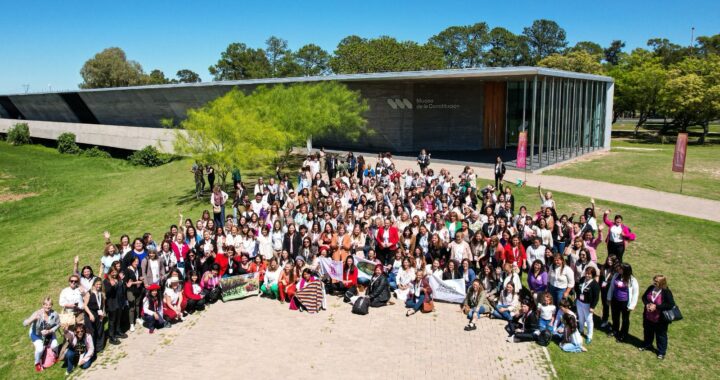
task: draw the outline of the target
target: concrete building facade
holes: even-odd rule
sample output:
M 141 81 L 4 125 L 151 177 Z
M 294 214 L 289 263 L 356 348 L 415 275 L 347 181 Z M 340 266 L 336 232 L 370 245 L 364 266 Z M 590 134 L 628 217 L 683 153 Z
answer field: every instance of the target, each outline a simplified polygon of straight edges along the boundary
M 52 138 L 65 131 L 76 133 L 79 142 L 136 150 L 145 138 L 150 145 L 162 140 L 166 151 L 171 145 L 172 135 L 161 127 L 161 119 L 172 119 L 176 124 L 184 119 L 188 109 L 199 107 L 235 88 L 249 92 L 258 86 L 326 81 L 338 81 L 359 92 L 371 107 L 365 116 L 374 135 L 357 142 L 342 140 L 329 135 L 313 142 L 319 145 L 343 149 L 370 150 L 384 150 L 401 153 L 416 152 L 423 147 L 432 151 L 468 152 L 487 151 L 510 152 L 517 144 L 519 132 L 526 131 L 528 136 L 528 166 L 542 167 L 595 150 L 609 147 L 612 103 L 614 85 L 612 79 L 608 77 L 532 67 L 515 67 L 341 75 L 295 78 L 277 78 L 185 84 L 82 90 L 68 92 L 0 95 L 0 131 L 4 131 L 19 119 L 27 120 L 35 137 Z

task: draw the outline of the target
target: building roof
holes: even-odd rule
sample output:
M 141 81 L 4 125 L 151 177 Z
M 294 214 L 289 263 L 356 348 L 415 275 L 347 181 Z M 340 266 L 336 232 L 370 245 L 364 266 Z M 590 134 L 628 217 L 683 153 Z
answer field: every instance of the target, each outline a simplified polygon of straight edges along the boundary
M 614 82 L 612 77 L 574 72 L 540 67 L 520 66 L 518 67 L 502 67 L 432 70 L 396 72 L 364 73 L 360 74 L 343 74 L 320 76 L 273 78 L 264 78 L 240 80 L 233 80 L 193 83 L 187 83 L 106 88 L 56 91 L 50 93 L 75 92 L 91 92 L 170 88 L 224 86 L 235 86 L 273 84 L 285 84 L 306 82 L 333 81 L 353 82 L 351 81 L 398 80 L 445 79 L 494 78 L 524 77 L 537 75 L 542 76 L 609 82 Z M 26 95 L 34 95 L 40 94 L 44 92 L 33 92 Z M 4 94 L 16 96 L 25 94 Z

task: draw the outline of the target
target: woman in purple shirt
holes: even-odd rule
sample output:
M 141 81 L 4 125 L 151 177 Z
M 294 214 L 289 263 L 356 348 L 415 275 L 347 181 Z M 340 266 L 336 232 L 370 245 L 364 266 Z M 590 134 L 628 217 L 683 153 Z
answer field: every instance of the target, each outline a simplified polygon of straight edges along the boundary
M 623 342 L 628 333 L 630 320 L 629 316 L 636 306 L 638 300 L 639 286 L 637 280 L 632 274 L 632 267 L 626 263 L 616 265 L 616 273 L 612 278 L 609 284 L 610 288 L 607 295 L 607 300 L 610 301 L 612 318 L 612 331 L 607 335 L 614 336 L 618 342 Z M 622 316 L 622 323 L 619 321 Z
M 670 323 L 663 318 L 662 311 L 671 310 L 675 305 L 672 293 L 668 287 L 666 277 L 662 275 L 656 275 L 653 279 L 653 284 L 648 287 L 642 297 L 642 301 L 645 306 L 643 316 L 644 340 L 643 346 L 638 349 L 641 351 L 652 349 L 653 338 L 657 345 L 657 358 L 663 360 L 666 354 L 668 342 L 667 331 Z
M 539 294 L 544 293 L 547 289 L 548 282 L 547 273 L 543 264 L 541 260 L 536 259 L 532 264 L 528 278 L 528 287 L 532 293 L 534 298 Z

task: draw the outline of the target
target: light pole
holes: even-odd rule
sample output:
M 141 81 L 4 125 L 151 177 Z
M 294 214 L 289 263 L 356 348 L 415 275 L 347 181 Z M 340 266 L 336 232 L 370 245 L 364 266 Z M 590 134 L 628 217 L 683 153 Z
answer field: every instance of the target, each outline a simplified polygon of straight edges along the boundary
M 691 50 L 692 50 L 694 43 L 694 34 L 695 26 L 691 27 L 691 37 L 690 46 Z

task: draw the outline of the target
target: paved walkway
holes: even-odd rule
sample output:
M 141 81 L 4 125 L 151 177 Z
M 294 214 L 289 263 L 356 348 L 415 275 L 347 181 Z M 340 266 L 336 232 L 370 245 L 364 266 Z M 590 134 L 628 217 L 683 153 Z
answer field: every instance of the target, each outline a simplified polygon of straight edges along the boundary
M 436 312 L 405 317 L 405 309 L 399 304 L 371 310 L 367 316 L 352 315 L 349 306 L 336 297 L 328 297 L 328 309 L 315 315 L 293 311 L 275 301 L 255 297 L 214 305 L 200 315 L 193 315 L 183 323 L 150 335 L 143 329 L 135 332 L 119 346 L 110 346 L 82 376 L 89 379 L 130 378 L 182 379 L 191 374 L 221 379 L 247 377 L 262 379 L 288 378 L 303 379 L 440 379 L 510 378 L 529 379 L 545 379 L 551 377 L 545 351 L 534 343 L 507 343 L 502 321 L 484 319 L 478 322 L 478 329 L 472 332 L 462 331 L 466 321 L 456 305 L 436 303 Z
M 527 186 L 535 187 L 541 183 L 543 189 L 563 192 L 650 209 L 713 221 L 717 221 L 720 214 L 720 201 L 706 199 L 678 194 L 658 191 L 636 187 L 590 180 L 540 174 L 534 174 L 527 172 Z M 493 168 L 470 163 L 436 160 L 430 165 L 436 172 L 441 168 L 446 168 L 455 176 L 461 173 L 466 165 L 471 166 L 479 178 L 494 179 Z M 393 159 L 398 169 L 403 170 L 407 168 L 418 170 L 415 157 L 394 157 Z M 525 173 L 517 170 L 507 170 L 504 180 L 516 183 L 518 179 L 525 179 Z M 364 157 L 374 157 L 368 161 L 374 164 L 376 154 L 364 154 Z

